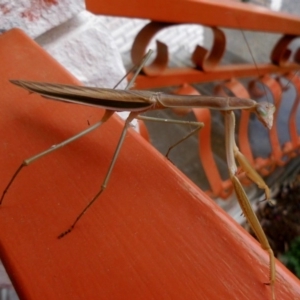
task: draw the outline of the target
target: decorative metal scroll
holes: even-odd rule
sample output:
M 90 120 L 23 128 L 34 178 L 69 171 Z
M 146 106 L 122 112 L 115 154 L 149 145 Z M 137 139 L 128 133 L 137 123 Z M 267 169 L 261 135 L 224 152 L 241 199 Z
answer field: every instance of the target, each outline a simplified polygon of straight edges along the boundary
M 259 68 L 259 76 L 275 73 L 283 75 L 295 71 L 300 70 L 300 50 L 296 51 L 294 57 L 295 62 L 288 61 L 292 52 L 288 47 L 291 42 L 297 38 L 297 36 L 291 35 L 286 35 L 281 38 L 273 49 L 271 59 L 273 63 L 256 64 L 244 64 L 220 65 L 226 46 L 226 38 L 224 33 L 220 28 L 214 27 L 210 27 L 213 34 L 213 43 L 210 51 L 198 45 L 191 56 L 191 61 L 196 67 L 169 68 L 168 65 L 170 55 L 167 44 L 157 40 L 157 55 L 151 64 L 143 68 L 143 75 L 138 76 L 136 83 L 136 88 L 149 88 L 175 85 L 179 85 L 184 82 L 191 83 L 195 83 L 206 82 L 216 80 L 227 80 L 231 78 L 250 77 L 257 77 Z M 171 26 L 179 26 L 183 24 L 156 22 L 150 22 L 138 33 L 134 41 L 131 52 L 132 62 L 137 63 L 145 53 L 150 42 L 158 32 Z
M 131 56 L 133 64 L 138 65 L 138 64 L 146 53 L 148 45 L 154 36 L 161 30 L 171 26 L 176 25 L 177 24 L 162 23 L 158 22 L 150 22 L 140 30 L 136 37 L 131 50 Z M 148 66 L 143 67 L 143 73 L 149 76 L 157 76 L 161 75 L 163 71 L 167 68 L 169 58 L 168 49 L 167 45 L 159 41 L 156 41 L 157 49 L 157 54 L 153 62 Z
M 266 176 L 271 174 L 277 166 L 283 166 L 298 154 L 299 156 L 300 140 L 297 131 L 296 114 L 300 99 L 300 76 L 292 71 L 300 69 L 300 49 L 295 51 L 294 62 L 289 61 L 292 51 L 288 48 L 290 43 L 298 37 L 293 35 L 284 35 L 274 47 L 271 57 L 272 63 L 259 65 L 235 65 L 225 66 L 219 65 L 226 47 L 226 38 L 222 30 L 215 27 L 211 27 L 213 34 L 213 44 L 210 51 L 198 45 L 190 58 L 196 67 L 174 68 L 168 68 L 169 54 L 167 45 L 157 40 L 157 56 L 151 64 L 143 68 L 143 74 L 137 79 L 137 88 L 146 88 L 181 84 L 186 83 L 177 93 L 184 94 L 192 94 L 199 93 L 188 84 L 188 83 L 210 81 L 221 79 L 225 81 L 215 87 L 215 95 L 224 95 L 227 90 L 237 97 L 246 98 L 251 98 L 247 90 L 235 77 L 254 77 L 248 87 L 252 96 L 261 96 L 267 91 L 270 96 L 268 101 L 273 101 L 277 109 L 274 118 L 274 125 L 269 134 L 270 147 L 271 151 L 268 157 L 254 157 L 248 135 L 250 115 L 250 111 L 242 111 L 239 119 L 238 138 L 238 144 L 241 151 L 247 158 L 251 164 L 261 175 Z M 205 123 L 205 127 L 199 132 L 199 139 L 201 146 L 199 150 L 199 156 L 205 173 L 211 187 L 211 191 L 206 191 L 209 195 L 226 199 L 234 191 L 230 180 L 223 180 L 217 166 L 211 147 L 211 114 L 209 109 L 192 109 L 197 121 Z M 277 126 L 278 112 L 282 104 L 282 95 L 287 86 L 281 84 L 280 77 L 290 81 L 289 85 L 295 88 L 296 94 L 289 115 L 285 117 L 288 121 L 290 140 L 283 145 L 280 144 Z M 178 24 L 151 22 L 140 31 L 134 42 L 131 53 L 133 63 L 138 62 L 144 54 L 152 38 L 161 30 L 171 26 L 178 26 Z M 241 173 L 240 180 L 245 185 L 251 184 L 249 180 Z M 187 112 L 180 109 L 179 114 L 183 114 Z M 272 72 L 278 76 L 271 76 Z M 262 85 L 264 89 L 259 88 Z
M 271 61 L 275 64 L 279 66 L 283 66 L 287 64 L 291 56 L 292 52 L 288 47 L 291 42 L 297 38 L 299 37 L 295 35 L 283 35 L 274 47 L 271 54 Z M 295 61 L 299 63 L 300 51 L 300 49 L 298 49 L 295 54 Z
M 224 53 L 226 45 L 226 37 L 222 30 L 216 27 L 211 27 L 213 35 L 213 42 L 211 50 L 210 52 L 204 47 L 197 45 L 192 55 L 191 59 L 193 62 L 199 69 L 207 72 L 213 70 L 220 62 Z M 145 53 L 150 42 L 158 32 L 171 26 L 178 26 L 179 24 L 155 22 L 150 22 L 140 30 L 135 39 L 131 51 L 131 56 L 133 64 L 137 64 L 141 60 Z M 156 41 L 157 49 L 157 54 L 154 60 L 150 65 L 143 68 L 143 73 L 149 76 L 158 76 L 163 74 L 167 67 L 169 59 L 168 46 L 164 43 L 160 41 Z
M 289 156 L 291 158 L 295 157 L 295 156 L 299 155 L 300 149 L 300 137 L 298 136 L 297 127 L 297 110 L 299 106 L 300 96 L 300 77 L 296 74 L 292 73 L 288 73 L 285 77 L 295 88 L 295 97 L 294 101 L 289 118 L 290 141 L 285 144 L 283 148 L 283 152 Z
M 201 46 L 197 45 L 192 55 L 192 60 L 194 63 L 198 68 L 199 69 L 207 72 L 211 71 L 218 65 L 222 58 L 225 51 L 226 45 L 226 39 L 225 35 L 222 30 L 221 30 L 216 27 L 211 27 L 211 29 L 213 33 L 213 44 L 210 52 L 205 48 Z

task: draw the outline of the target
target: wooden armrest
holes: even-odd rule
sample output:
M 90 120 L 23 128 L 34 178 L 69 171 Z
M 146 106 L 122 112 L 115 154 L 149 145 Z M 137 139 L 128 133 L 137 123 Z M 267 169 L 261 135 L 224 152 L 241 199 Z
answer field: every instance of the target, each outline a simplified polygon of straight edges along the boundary
M 36 162 L 23 170 L 8 192 L 0 209 L 0 257 L 21 299 L 213 299 L 270 299 L 270 288 L 264 284 L 268 279 L 268 256 L 252 238 L 210 199 L 137 134 L 130 130 L 117 162 L 107 189 L 76 226 L 73 232 L 59 241 L 56 236 L 68 228 L 78 214 L 98 190 L 106 172 L 118 140 L 123 123 L 116 116 L 97 131 Z M 13 30 L 0 36 L 0 63 L 2 71 L 0 75 L 0 134 L 1 138 L 0 157 L 0 190 L 3 191 L 11 177 L 23 160 L 73 135 L 99 119 L 102 113 L 99 109 L 56 102 L 33 95 L 9 83 L 8 79 L 23 79 L 74 84 L 80 84 L 35 43 L 19 30 Z M 300 295 L 299 281 L 281 265 L 277 262 L 277 280 L 275 284 L 277 299 L 298 299 Z

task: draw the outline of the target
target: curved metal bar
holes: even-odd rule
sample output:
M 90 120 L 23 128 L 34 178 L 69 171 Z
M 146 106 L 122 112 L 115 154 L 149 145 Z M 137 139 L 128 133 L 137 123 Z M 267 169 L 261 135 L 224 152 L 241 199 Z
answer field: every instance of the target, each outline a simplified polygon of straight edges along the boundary
M 220 29 L 216 27 L 210 27 L 213 33 L 213 44 L 211 50 L 208 55 L 208 50 L 205 48 L 201 46 L 197 45 L 192 55 L 192 60 L 200 70 L 206 71 L 210 71 L 212 70 L 218 65 L 222 58 L 225 51 L 226 45 L 226 37 L 223 31 Z
M 294 60 L 296 63 L 300 63 L 300 46 L 296 51 L 294 56 Z
M 287 34 L 283 36 L 282 36 L 274 47 L 271 54 L 271 61 L 275 64 L 281 66 L 286 65 L 290 57 L 292 52 L 288 47 L 289 44 L 295 39 L 299 37 L 300 36 Z
M 211 196 L 216 197 L 220 197 L 224 199 L 228 198 L 233 192 L 233 187 L 232 183 L 230 179 L 223 181 L 220 174 L 216 164 L 211 146 L 211 113 L 209 109 L 195 108 L 192 110 L 197 120 L 202 122 L 206 125 L 199 131 L 199 141 L 203 141 L 199 147 L 199 156 L 212 191 L 205 191 Z
M 210 71 L 216 68 L 221 60 L 225 51 L 226 45 L 226 38 L 224 32 L 220 29 L 216 27 L 210 27 L 213 33 L 213 44 L 211 50 L 209 51 L 204 47 L 197 45 L 192 55 L 192 60 L 199 70 Z M 131 55 L 132 61 L 135 65 L 142 58 L 146 51 L 148 45 L 154 36 L 161 30 L 173 26 L 179 26 L 182 24 L 155 22 L 150 22 L 140 30 L 135 39 L 131 51 Z M 154 60 L 150 65 L 143 68 L 143 73 L 151 77 L 162 75 L 163 71 L 167 69 L 169 57 L 168 49 L 167 45 L 160 41 L 156 41 L 157 47 L 157 54 Z
M 290 137 L 291 141 L 285 144 L 283 148 L 284 153 L 288 154 L 290 157 L 294 157 L 298 155 L 299 155 L 300 141 L 300 139 L 297 132 L 297 125 L 296 120 L 297 116 L 297 112 L 300 100 L 300 77 L 296 75 L 298 74 L 293 73 L 289 73 L 284 77 L 291 83 L 292 83 L 295 88 L 296 93 L 294 101 L 289 118 L 289 127 Z
M 283 166 L 287 163 L 290 158 L 284 159 L 285 155 L 281 147 L 277 130 L 277 120 L 282 98 L 282 88 L 278 81 L 268 75 L 265 75 L 259 79 L 252 81 L 249 85 L 249 90 L 258 88 L 254 87 L 258 82 L 265 86 L 271 93 L 276 109 L 274 116 L 274 125 L 270 131 L 269 130 L 269 135 L 272 151 L 271 155 L 273 162 L 279 166 Z M 271 169 L 270 172 L 272 172 L 276 165 L 270 165 Z
M 176 25 L 177 24 L 170 23 L 154 22 L 150 22 L 140 30 L 136 37 L 132 46 L 131 53 L 131 57 L 132 61 L 135 65 L 139 62 L 146 52 L 148 45 L 153 37 L 161 30 L 171 26 Z M 149 65 L 143 67 L 143 73 L 149 76 L 159 76 L 167 67 L 169 58 L 168 49 L 167 45 L 159 41 L 156 41 L 157 49 L 157 54 L 153 62 Z

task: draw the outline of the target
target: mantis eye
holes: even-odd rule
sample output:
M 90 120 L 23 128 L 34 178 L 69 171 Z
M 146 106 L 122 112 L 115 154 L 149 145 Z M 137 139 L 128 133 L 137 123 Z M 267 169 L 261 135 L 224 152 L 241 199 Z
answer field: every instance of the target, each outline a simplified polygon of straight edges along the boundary
M 260 116 L 264 117 L 267 116 L 267 112 L 265 108 L 266 107 L 260 106 L 257 107 L 257 112 Z

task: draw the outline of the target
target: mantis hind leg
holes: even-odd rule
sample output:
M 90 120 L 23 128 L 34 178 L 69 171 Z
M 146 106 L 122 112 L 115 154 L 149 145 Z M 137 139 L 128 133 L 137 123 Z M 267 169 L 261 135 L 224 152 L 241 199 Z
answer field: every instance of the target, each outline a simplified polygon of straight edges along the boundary
M 104 115 L 101 120 L 85 130 L 77 134 L 66 140 L 65 140 L 58 144 L 52 146 L 44 151 L 24 160 L 16 171 L 11 178 L 5 189 L 2 194 L 1 198 L 0 199 L 0 205 L 1 205 L 6 194 L 18 175 L 25 166 L 28 166 L 39 159 L 73 142 L 92 131 L 104 124 L 112 115 L 114 111 L 110 111 L 106 110 Z
M 171 151 L 171 150 L 190 137 L 195 134 L 204 127 L 204 124 L 202 122 L 192 121 L 185 121 L 168 119 L 151 117 L 145 116 L 140 116 L 140 114 L 137 118 L 137 119 L 145 121 L 160 122 L 162 123 L 177 124 L 192 126 L 195 126 L 195 129 L 194 129 L 189 133 L 182 138 L 171 146 L 169 148 L 165 156 L 168 158 Z

